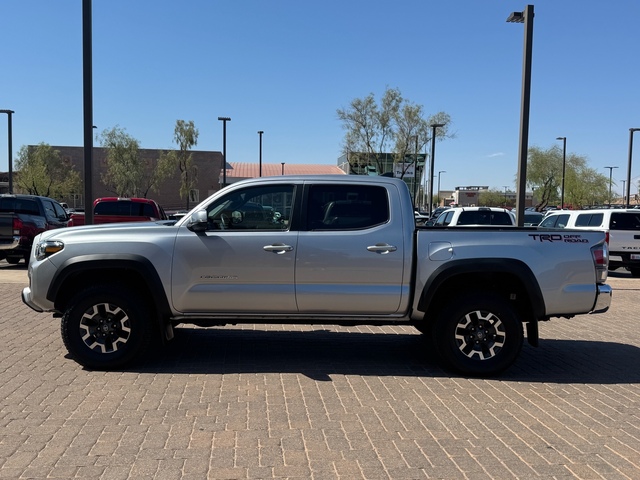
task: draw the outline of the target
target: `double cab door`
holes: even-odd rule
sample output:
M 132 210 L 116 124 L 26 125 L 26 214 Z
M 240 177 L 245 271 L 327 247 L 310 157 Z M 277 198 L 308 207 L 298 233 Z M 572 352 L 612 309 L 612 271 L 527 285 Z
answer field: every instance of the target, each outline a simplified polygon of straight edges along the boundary
M 284 181 L 270 184 L 251 183 L 236 187 L 232 186 L 206 206 L 208 226 L 205 232 L 192 232 L 184 223 L 178 228 L 172 264 L 172 300 L 175 308 L 185 314 L 199 314 L 302 315 L 306 314 L 387 315 L 397 313 L 404 295 L 405 257 L 402 219 L 400 215 L 392 217 L 390 193 L 385 185 Z

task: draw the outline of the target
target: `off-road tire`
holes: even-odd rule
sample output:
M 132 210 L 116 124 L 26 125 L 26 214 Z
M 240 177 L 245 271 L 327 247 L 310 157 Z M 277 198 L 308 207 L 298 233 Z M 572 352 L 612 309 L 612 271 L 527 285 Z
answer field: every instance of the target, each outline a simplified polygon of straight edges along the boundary
M 453 299 L 450 304 L 442 309 L 437 316 L 433 331 L 433 343 L 439 356 L 445 367 L 467 375 L 484 377 L 493 376 L 505 370 L 515 361 L 521 350 L 524 336 L 523 325 L 516 312 L 507 300 L 490 293 L 472 293 Z
M 72 299 L 61 320 L 61 333 L 64 344 L 72 358 L 78 363 L 90 369 L 108 370 L 120 368 L 143 356 L 148 350 L 155 336 L 151 318 L 146 313 L 148 309 L 143 301 L 134 297 L 130 292 L 112 285 L 102 285 L 88 288 L 80 292 Z

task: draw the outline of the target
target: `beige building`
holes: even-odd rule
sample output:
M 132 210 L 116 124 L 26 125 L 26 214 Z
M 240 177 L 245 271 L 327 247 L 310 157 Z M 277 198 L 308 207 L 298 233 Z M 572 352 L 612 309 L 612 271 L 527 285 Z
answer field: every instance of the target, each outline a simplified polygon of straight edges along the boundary
M 217 151 L 194 151 L 191 154 L 198 171 L 197 183 L 191 191 L 189 202 L 189 208 L 221 189 L 223 181 L 223 154 Z M 322 174 L 345 174 L 340 168 L 333 165 L 284 164 L 280 163 L 274 164 L 262 163 L 262 176 L 290 175 L 295 174 L 307 175 Z M 175 174 L 163 182 L 157 191 L 150 191 L 148 197 L 156 200 L 168 212 L 187 208 L 187 199 L 179 196 L 179 173 L 176 168 Z M 106 163 L 107 149 L 100 147 L 93 147 L 93 182 L 92 186 L 94 198 L 114 196 L 114 192 L 108 190 L 101 180 L 101 176 L 106 172 Z M 259 163 L 232 163 L 226 164 L 226 176 L 227 184 L 241 180 L 260 176 Z M 84 168 L 84 147 L 52 146 L 53 149 L 59 151 L 64 161 L 80 173 L 82 180 Z M 79 192 L 70 192 L 66 197 L 57 199 L 73 208 L 85 208 L 84 191 Z M 152 169 L 163 150 L 156 149 L 139 149 L 140 158 Z M 4 187 L 0 193 L 8 193 L 8 174 L 0 172 L 0 187 Z

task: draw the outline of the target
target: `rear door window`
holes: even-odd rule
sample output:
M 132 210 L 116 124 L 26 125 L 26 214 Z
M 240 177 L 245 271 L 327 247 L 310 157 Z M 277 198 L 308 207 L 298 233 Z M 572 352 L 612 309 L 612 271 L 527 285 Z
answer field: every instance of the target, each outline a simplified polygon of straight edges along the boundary
M 575 226 L 578 227 L 601 227 L 603 220 L 603 213 L 586 213 L 582 214 L 579 214 L 576 219 Z
M 21 214 L 36 215 L 40 215 L 40 211 L 37 203 L 35 200 L 26 198 L 16 198 L 11 197 L 0 199 L 0 212 L 9 212 Z
M 389 220 L 389 203 L 385 187 L 366 185 L 348 185 L 340 186 L 333 185 L 311 185 L 309 193 L 309 201 L 307 205 L 307 220 L 309 230 L 332 230 L 361 229 L 368 228 L 385 223 Z
M 613 230 L 631 230 L 640 231 L 640 211 L 638 212 L 616 212 L 611 214 L 610 229 Z

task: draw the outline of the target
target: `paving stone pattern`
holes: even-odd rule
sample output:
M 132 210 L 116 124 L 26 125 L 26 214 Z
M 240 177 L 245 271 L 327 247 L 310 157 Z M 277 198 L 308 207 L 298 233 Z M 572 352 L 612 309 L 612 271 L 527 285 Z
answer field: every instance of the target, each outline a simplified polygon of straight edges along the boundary
M 0 479 L 268 479 L 272 478 L 321 479 L 640 479 L 640 334 L 638 314 L 640 279 L 611 278 L 614 289 L 613 307 L 606 314 L 554 320 L 541 325 L 541 346 L 536 349 L 526 343 L 519 361 L 502 377 L 488 380 L 457 377 L 441 369 L 419 334 L 410 328 L 353 328 L 258 325 L 204 329 L 188 326 L 178 329 L 175 341 L 161 352 L 125 372 L 86 371 L 66 357 L 59 332 L 59 321 L 50 315 L 34 313 L 20 302 L 21 283 L 0 283 Z

